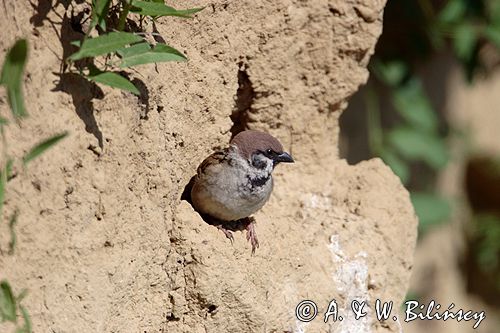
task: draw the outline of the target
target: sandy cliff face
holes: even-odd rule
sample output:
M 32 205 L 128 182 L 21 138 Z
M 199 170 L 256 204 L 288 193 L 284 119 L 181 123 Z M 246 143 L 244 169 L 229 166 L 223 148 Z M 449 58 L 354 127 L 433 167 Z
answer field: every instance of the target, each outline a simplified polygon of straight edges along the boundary
M 396 309 L 405 295 L 413 258 L 417 224 L 408 194 L 394 174 L 378 159 L 351 166 L 338 158 L 338 118 L 349 98 L 368 77 L 366 66 L 382 27 L 383 1 L 356 0 L 350 1 L 203 1 L 187 1 L 176 7 L 207 6 L 194 20 L 160 19 L 157 27 L 168 43 L 186 53 L 190 62 L 143 66 L 131 76 L 147 86 L 147 98 L 142 99 L 108 88 L 97 89 L 72 75 L 58 75 L 63 51 L 62 45 L 73 37 L 62 2 L 49 11 L 48 1 L 40 1 L 34 10 L 27 2 L 6 1 L 0 20 L 2 54 L 19 37 L 28 37 L 31 46 L 25 85 L 29 119 L 7 131 L 10 154 L 19 156 L 40 139 L 67 129 L 72 135 L 8 183 L 7 211 L 18 207 L 21 212 L 18 228 L 18 246 L 15 255 L 0 254 L 0 277 L 9 279 L 16 288 L 28 287 L 31 293 L 25 302 L 38 332 L 399 332 L 398 321 L 378 322 L 371 310 L 364 319 L 355 320 L 349 306 L 352 299 L 394 301 Z M 233 245 L 215 228 L 206 224 L 180 195 L 199 164 L 213 150 L 227 145 L 232 133 L 246 127 L 265 130 L 278 137 L 297 163 L 279 166 L 275 172 L 275 189 L 269 203 L 256 216 L 260 248 L 253 257 L 244 234 L 237 231 Z M 319 312 L 316 320 L 303 324 L 295 318 L 295 307 L 304 298 L 316 302 Z M 343 321 L 323 323 L 323 314 L 331 300 L 336 298 Z M 0 228 L 0 243 L 5 250 L 9 237 L 4 224 Z M 2 95 L 2 115 L 8 111 Z

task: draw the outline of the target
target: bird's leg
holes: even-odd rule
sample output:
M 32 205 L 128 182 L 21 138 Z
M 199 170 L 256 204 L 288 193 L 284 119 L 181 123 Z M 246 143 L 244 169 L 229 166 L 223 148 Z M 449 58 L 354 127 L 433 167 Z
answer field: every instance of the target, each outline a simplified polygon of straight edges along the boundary
M 230 229 L 227 228 L 225 223 L 221 220 L 215 218 L 207 214 L 200 214 L 204 221 L 211 225 L 215 226 L 224 233 L 224 234 L 233 244 L 234 239 L 233 235 Z
M 219 224 L 218 223 L 217 228 L 222 231 L 229 240 L 233 243 L 234 239 L 233 235 L 231 231 L 225 228 L 223 224 Z
M 247 223 L 246 228 L 247 232 L 246 239 L 251 243 L 252 247 L 252 254 L 255 253 L 255 249 L 259 247 L 259 243 L 257 237 L 255 229 L 255 220 L 253 217 L 249 217 L 245 219 Z

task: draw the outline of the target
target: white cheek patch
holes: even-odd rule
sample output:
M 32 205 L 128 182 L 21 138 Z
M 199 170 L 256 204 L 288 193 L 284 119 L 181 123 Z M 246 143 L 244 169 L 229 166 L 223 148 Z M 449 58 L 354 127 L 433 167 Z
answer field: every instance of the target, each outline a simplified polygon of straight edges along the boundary
M 252 158 L 252 165 L 249 169 L 249 176 L 252 178 L 258 178 L 269 177 L 273 170 L 274 166 L 274 162 L 269 158 L 260 153 L 258 154 L 254 154 Z

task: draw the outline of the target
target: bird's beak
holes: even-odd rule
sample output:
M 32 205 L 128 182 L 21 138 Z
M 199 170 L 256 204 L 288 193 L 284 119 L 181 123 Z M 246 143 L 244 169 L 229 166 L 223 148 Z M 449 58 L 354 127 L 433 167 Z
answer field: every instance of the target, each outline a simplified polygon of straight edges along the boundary
M 275 158 L 275 162 L 278 162 L 293 163 L 294 161 L 290 154 L 286 153 L 288 152 L 284 152 L 280 154 L 278 154 Z

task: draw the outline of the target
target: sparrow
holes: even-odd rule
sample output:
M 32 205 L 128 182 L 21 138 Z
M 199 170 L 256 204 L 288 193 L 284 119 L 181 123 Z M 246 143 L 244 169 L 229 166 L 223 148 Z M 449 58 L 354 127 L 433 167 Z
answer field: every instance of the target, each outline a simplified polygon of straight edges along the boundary
M 227 238 L 233 241 L 232 232 L 227 229 L 233 226 L 232 230 L 245 228 L 247 232 L 247 239 L 252 244 L 252 254 L 259 245 L 254 226 L 255 220 L 251 215 L 261 209 L 268 200 L 273 189 L 272 171 L 280 162 L 291 163 L 295 162 L 290 154 L 284 151 L 281 143 L 274 137 L 267 133 L 254 130 L 247 130 L 239 133 L 230 141 L 229 147 L 216 152 L 207 157 L 198 167 L 191 191 L 191 198 L 194 209 L 225 233 Z

